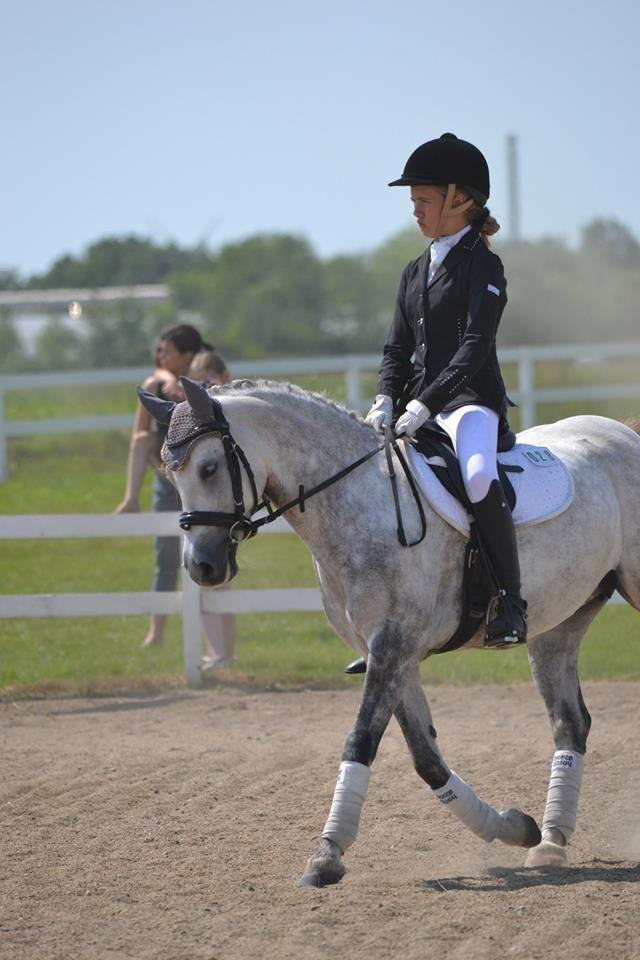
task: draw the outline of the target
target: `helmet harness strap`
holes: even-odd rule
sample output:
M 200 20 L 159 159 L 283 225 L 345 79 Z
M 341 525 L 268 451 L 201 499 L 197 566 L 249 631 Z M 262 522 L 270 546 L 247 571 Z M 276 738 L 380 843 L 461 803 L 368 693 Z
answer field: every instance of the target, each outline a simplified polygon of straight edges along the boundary
M 444 221 L 467 211 L 476 203 L 472 197 L 457 206 L 453 208 L 453 201 L 456 191 L 457 183 L 448 183 L 444 202 L 436 228 L 435 233 L 435 237 L 439 237 L 441 229 L 444 225 Z

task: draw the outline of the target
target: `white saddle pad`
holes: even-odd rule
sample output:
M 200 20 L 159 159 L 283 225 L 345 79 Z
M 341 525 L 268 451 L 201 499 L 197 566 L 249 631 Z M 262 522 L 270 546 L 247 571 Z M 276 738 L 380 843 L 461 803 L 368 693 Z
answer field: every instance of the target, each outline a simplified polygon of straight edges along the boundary
M 498 454 L 498 460 L 503 464 L 523 467 L 523 473 L 508 473 L 517 498 L 513 518 L 516 525 L 533 525 L 559 515 L 569 506 L 574 496 L 573 478 L 564 463 L 546 447 L 517 443 L 511 451 Z M 405 444 L 411 468 L 422 492 L 433 508 L 443 519 L 465 536 L 469 536 L 469 518 L 467 512 L 460 502 L 444 488 L 429 465 L 427 458 L 420 454 L 410 444 Z

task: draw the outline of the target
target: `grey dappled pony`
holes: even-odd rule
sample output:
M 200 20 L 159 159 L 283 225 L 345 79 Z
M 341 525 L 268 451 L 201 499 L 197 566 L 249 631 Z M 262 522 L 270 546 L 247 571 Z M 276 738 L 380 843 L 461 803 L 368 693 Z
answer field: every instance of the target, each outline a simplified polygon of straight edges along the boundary
M 372 764 L 385 729 L 394 714 L 408 744 L 417 771 L 439 801 L 481 838 L 529 848 L 528 865 L 564 863 L 567 843 L 575 827 L 583 761 L 591 721 L 580 690 L 577 667 L 580 642 L 614 586 L 633 607 L 640 610 L 640 436 L 630 428 L 607 418 L 581 415 L 526 431 L 520 440 L 548 447 L 568 465 L 575 485 L 574 501 L 562 514 L 537 525 L 518 529 L 524 595 L 529 603 L 528 654 L 534 678 L 548 710 L 555 747 L 541 834 L 533 818 L 515 809 L 499 812 L 478 798 L 471 787 L 451 770 L 438 749 L 431 714 L 419 676 L 419 663 L 448 641 L 459 624 L 464 538 L 424 503 L 428 529 L 422 544 L 410 550 L 399 545 L 384 456 L 378 454 L 336 484 L 306 501 L 304 512 L 290 509 L 285 517 L 311 551 L 327 617 L 338 634 L 368 661 L 360 707 L 345 746 L 331 809 L 319 846 L 309 861 L 299 884 L 321 886 L 339 881 L 344 874 L 343 853 L 355 840 Z M 355 415 L 323 397 L 286 384 L 242 381 L 208 391 L 220 402 L 235 441 L 243 449 L 254 474 L 258 496 L 266 495 L 276 507 L 296 498 L 301 483 L 309 489 L 377 446 L 376 433 Z M 185 511 L 219 511 L 228 515 L 235 510 L 227 461 L 219 435 L 210 432 L 192 439 L 183 459 L 170 469 Z M 204 585 L 217 585 L 231 578 L 228 528 L 195 524 L 187 533 L 184 563 L 193 579 Z M 155 417 L 168 423 L 175 407 L 183 421 L 203 419 L 211 402 L 203 388 L 186 381 L 187 402 L 177 405 L 148 396 L 142 398 Z M 408 536 L 420 532 L 417 511 L 404 476 L 398 471 L 401 504 Z M 249 512 L 253 506 L 253 491 L 242 469 L 243 498 Z M 480 631 L 469 646 L 482 646 Z

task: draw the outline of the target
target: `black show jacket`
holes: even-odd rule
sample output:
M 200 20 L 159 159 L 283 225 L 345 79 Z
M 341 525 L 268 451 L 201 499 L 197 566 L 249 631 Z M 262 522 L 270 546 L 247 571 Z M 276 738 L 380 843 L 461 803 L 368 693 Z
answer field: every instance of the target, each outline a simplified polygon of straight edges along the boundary
M 410 399 L 418 399 L 429 408 L 431 416 L 471 403 L 483 404 L 500 414 L 505 412 L 508 402 L 496 354 L 496 333 L 507 299 L 503 266 L 499 257 L 488 249 L 477 231 L 472 229 L 450 250 L 429 284 L 426 283 L 431 249 L 407 265 L 402 274 L 393 321 L 384 349 L 377 392 L 391 397 L 401 409 Z

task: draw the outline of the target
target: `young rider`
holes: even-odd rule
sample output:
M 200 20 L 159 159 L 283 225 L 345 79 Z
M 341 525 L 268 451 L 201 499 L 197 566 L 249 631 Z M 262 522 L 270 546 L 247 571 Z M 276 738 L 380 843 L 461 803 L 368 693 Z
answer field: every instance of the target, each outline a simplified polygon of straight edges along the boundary
M 385 346 L 375 401 L 366 418 L 380 432 L 391 424 L 395 413 L 400 413 L 394 432 L 412 437 L 428 418 L 434 418 L 452 439 L 482 543 L 492 565 L 501 599 L 492 609 L 486 632 L 486 643 L 526 640 L 526 603 L 522 600 L 517 545 L 512 518 L 497 472 L 497 437 L 508 403 L 496 353 L 496 332 L 507 298 L 502 261 L 489 248 L 488 237 L 500 228 L 485 205 L 489 195 L 489 170 L 484 156 L 477 147 L 449 133 L 419 146 L 408 159 L 402 176 L 388 185 L 410 187 L 415 219 L 424 236 L 434 238 L 429 248 L 403 270 L 393 320 Z

